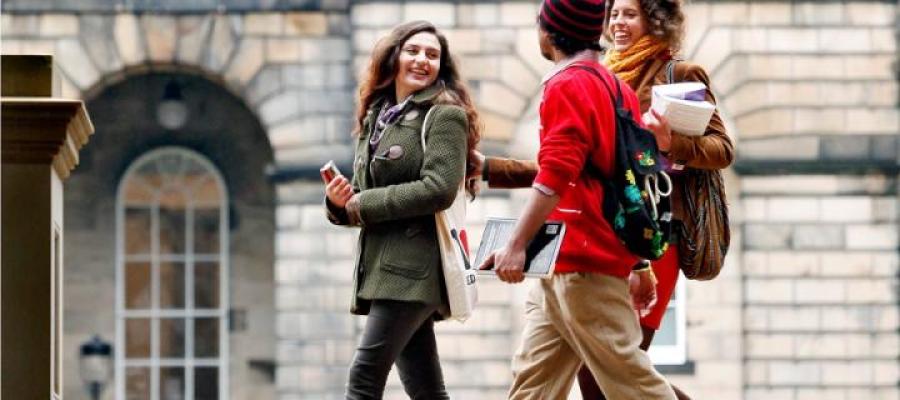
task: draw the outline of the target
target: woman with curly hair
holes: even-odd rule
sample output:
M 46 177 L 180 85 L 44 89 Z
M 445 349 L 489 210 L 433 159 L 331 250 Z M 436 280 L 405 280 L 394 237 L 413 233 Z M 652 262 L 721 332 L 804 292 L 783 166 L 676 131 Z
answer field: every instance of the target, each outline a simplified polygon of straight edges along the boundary
M 414 400 L 447 399 L 433 329 L 433 322 L 449 314 L 434 216 L 436 212 L 450 208 L 465 177 L 480 168 L 478 159 L 473 157 L 480 135 L 478 117 L 444 36 L 430 22 L 418 21 L 397 26 L 377 44 L 361 85 L 357 118 L 352 182 L 339 175 L 326 185 L 326 207 L 329 220 L 335 224 L 361 227 L 357 255 L 351 313 L 369 315 L 350 369 L 346 399 L 381 399 L 390 368 L 396 363 L 406 393 Z M 474 196 L 476 188 L 474 179 L 467 186 L 470 195 Z M 423 149 L 420 133 L 424 128 L 426 145 Z
M 613 0 L 606 3 L 605 37 L 612 47 L 606 52 L 603 62 L 608 69 L 633 88 L 638 97 L 646 126 L 655 134 L 659 148 L 677 168 L 724 169 L 732 163 L 734 155 L 733 145 L 717 111 L 713 115 L 703 136 L 689 136 L 672 131 L 665 118 L 650 110 L 651 86 L 670 83 L 670 74 L 673 81 L 699 81 L 706 85 L 706 100 L 716 104 L 707 73 L 700 65 L 674 59 L 681 47 L 684 30 L 684 17 L 681 0 Z M 641 349 L 648 349 L 661 322 L 676 284 L 679 270 L 677 246 L 669 246 L 663 258 L 652 263 L 652 269 L 657 279 L 657 302 L 639 319 L 643 336 Z M 530 186 L 538 169 L 534 162 L 488 157 L 483 168 L 483 176 L 490 186 L 512 188 Z M 588 368 L 582 368 L 578 376 L 583 399 L 605 399 Z M 673 217 L 677 223 L 684 214 L 684 201 L 679 190 L 681 177 L 676 170 L 671 172 L 675 191 L 672 195 Z M 678 399 L 690 399 L 681 390 L 674 388 Z

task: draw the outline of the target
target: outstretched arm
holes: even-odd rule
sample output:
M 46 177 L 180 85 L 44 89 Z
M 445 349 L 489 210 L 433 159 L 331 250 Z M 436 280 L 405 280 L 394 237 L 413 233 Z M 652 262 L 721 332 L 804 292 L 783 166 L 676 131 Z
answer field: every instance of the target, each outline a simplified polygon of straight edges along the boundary
M 538 164 L 534 161 L 510 159 L 511 158 L 490 157 L 486 157 L 483 164 L 483 171 L 482 176 L 490 188 L 526 188 L 531 186 L 538 171 Z

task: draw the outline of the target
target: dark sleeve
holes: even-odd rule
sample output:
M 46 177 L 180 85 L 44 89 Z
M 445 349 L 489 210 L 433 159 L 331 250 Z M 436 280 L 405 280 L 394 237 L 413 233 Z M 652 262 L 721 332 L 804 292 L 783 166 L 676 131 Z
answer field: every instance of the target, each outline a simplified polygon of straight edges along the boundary
M 734 159 L 734 150 L 732 141 L 728 136 L 724 125 L 721 119 L 717 108 L 714 112 L 703 136 L 686 136 L 673 131 L 671 146 L 667 157 L 674 162 L 698 169 L 724 169 L 731 165 Z M 716 105 L 715 97 L 711 89 L 709 77 L 704 69 L 698 65 L 684 62 L 676 64 L 675 76 L 677 81 L 695 81 L 704 83 L 707 87 L 706 100 Z
M 491 188 L 526 188 L 531 186 L 538 171 L 538 167 L 536 161 L 518 160 L 505 158 L 487 157 L 485 159 L 483 178 Z
M 326 196 L 324 200 L 325 209 L 327 218 L 332 224 L 339 225 L 348 225 L 350 224 L 348 215 L 345 208 L 340 208 L 334 205 Z

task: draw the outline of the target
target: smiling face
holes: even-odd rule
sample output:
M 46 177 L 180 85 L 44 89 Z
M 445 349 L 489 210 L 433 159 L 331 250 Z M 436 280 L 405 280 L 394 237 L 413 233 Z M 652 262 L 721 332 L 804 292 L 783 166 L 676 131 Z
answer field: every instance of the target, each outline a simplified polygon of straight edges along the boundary
M 619 52 L 627 50 L 642 37 L 647 34 L 648 28 L 647 20 L 642 10 L 638 0 L 615 0 L 614 4 L 610 12 L 609 33 L 614 49 Z
M 430 86 L 436 81 L 439 72 L 442 48 L 436 35 L 429 32 L 421 32 L 412 36 L 403 43 L 398 59 L 398 70 L 395 79 L 398 101 L 402 101 L 405 96 Z

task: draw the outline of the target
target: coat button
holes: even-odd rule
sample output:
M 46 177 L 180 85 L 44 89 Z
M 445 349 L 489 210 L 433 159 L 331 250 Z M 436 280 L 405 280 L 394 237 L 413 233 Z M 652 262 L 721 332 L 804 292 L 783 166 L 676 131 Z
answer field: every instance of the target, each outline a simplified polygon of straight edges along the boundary
M 404 120 L 409 121 L 414 119 L 418 117 L 419 115 L 419 111 L 415 109 L 408 111 L 404 116 Z
M 394 145 L 389 148 L 389 149 L 387 153 L 387 157 L 392 160 L 396 160 L 400 158 L 404 155 L 404 151 L 402 146 L 398 145 Z

